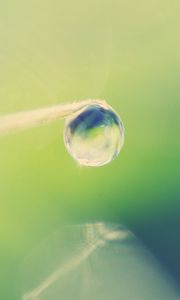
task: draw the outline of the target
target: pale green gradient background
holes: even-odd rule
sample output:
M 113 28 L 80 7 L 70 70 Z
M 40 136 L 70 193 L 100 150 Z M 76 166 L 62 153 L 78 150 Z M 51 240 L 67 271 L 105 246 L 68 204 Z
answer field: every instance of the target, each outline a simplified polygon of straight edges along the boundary
M 180 168 L 179 158 L 180 148 L 179 136 L 180 120 L 179 82 L 180 74 L 180 1 L 132 1 L 79 0 L 75 1 L 22 1 L 2 0 L 0 6 L 0 113 L 4 114 L 21 110 L 32 109 L 55 104 L 90 98 L 104 98 L 121 115 L 126 130 L 125 145 L 119 157 L 113 163 L 101 168 L 81 168 L 71 159 L 63 144 L 63 121 L 59 121 L 43 126 L 0 138 L 0 250 L 1 280 L 0 295 L 1 300 L 17 300 L 15 280 L 22 258 L 42 239 L 50 234 L 65 222 L 83 222 L 97 220 L 119 221 L 135 228 L 150 228 L 152 222 L 164 224 L 180 212 L 179 198 L 180 190 L 179 186 Z M 162 239 L 163 248 L 169 235 L 174 239 L 175 247 L 180 246 L 174 231 L 169 233 L 165 229 Z M 169 256 L 174 256 L 169 246 Z

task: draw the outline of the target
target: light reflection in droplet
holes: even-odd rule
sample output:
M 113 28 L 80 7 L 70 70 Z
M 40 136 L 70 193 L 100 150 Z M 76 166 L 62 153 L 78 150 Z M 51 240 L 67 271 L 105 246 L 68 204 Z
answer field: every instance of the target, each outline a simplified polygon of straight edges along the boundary
M 122 122 L 120 118 L 116 113 L 110 106 L 101 104 L 91 104 L 86 107 L 68 120 L 65 128 L 64 137 L 65 144 L 69 152 L 72 156 L 80 165 L 89 166 L 101 166 L 106 164 L 110 162 L 117 157 L 124 143 L 124 128 Z

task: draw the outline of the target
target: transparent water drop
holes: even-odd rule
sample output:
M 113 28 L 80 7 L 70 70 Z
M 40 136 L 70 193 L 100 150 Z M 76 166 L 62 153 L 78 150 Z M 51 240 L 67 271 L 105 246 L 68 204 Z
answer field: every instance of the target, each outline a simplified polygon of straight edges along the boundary
M 118 155 L 124 143 L 124 127 L 122 122 L 120 118 L 116 112 L 109 106 L 104 104 L 97 104 L 99 103 L 89 105 L 72 117 L 68 118 L 65 129 L 64 134 L 64 140 L 68 151 L 71 155 L 80 165 L 89 166 L 101 166 L 106 164 L 110 162 L 115 159 Z

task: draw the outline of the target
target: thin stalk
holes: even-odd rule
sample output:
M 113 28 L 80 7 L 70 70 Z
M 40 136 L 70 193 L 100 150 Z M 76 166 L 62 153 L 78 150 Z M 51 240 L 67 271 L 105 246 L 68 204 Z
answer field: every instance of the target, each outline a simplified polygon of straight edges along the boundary
M 6 134 L 20 130 L 22 130 L 40 125 L 44 124 L 45 123 L 51 122 L 60 118 L 65 118 L 74 114 L 81 110 L 88 105 L 93 104 L 102 104 L 106 105 L 106 102 L 101 100 L 94 100 L 88 99 L 90 100 L 85 100 L 68 104 L 63 104 L 32 110 L 24 111 L 6 115 L 0 117 L 0 135 Z

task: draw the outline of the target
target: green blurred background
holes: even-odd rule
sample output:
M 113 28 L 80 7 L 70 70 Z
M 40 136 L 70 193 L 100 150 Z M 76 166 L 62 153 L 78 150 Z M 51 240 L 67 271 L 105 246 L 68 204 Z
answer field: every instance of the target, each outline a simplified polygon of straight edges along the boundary
M 179 140 L 180 118 L 179 84 L 180 72 L 180 4 L 178 0 L 169 1 L 111 0 L 44 1 L 40 0 L 22 1 L 2 0 L 0 4 L 0 113 L 2 114 L 90 98 L 103 98 L 118 111 L 124 123 L 126 131 L 124 147 L 119 157 L 112 164 L 99 168 L 81 168 L 70 157 L 63 144 L 63 121 L 59 121 L 11 135 L 0 137 L 0 300 L 19 300 L 18 288 L 16 280 L 22 260 L 39 241 L 51 234 L 65 223 L 76 223 L 96 221 L 112 221 L 125 224 L 142 240 L 177 281 L 180 280 L 180 239 L 179 235 L 180 221 L 180 188 L 179 184 L 180 172 L 180 144 Z

